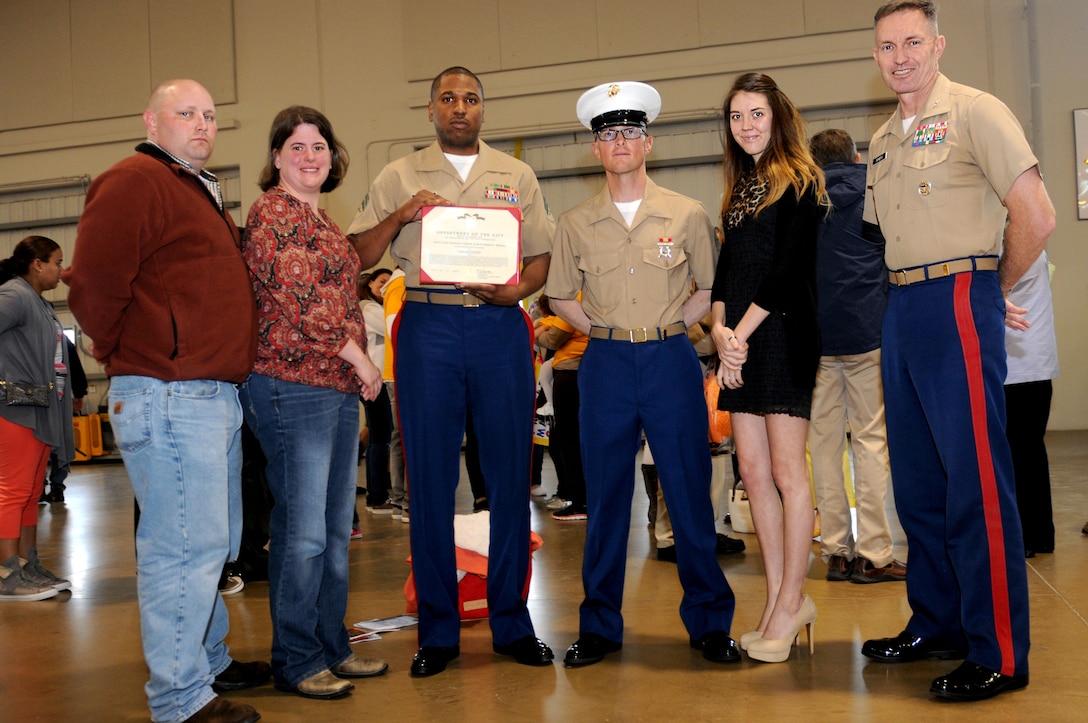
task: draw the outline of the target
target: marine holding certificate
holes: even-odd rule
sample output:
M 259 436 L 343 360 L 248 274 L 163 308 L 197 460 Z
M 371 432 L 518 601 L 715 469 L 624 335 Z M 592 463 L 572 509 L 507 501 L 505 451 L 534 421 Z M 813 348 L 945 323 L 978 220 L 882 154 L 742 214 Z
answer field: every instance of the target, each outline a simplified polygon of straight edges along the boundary
M 467 407 L 471 404 L 491 513 L 488 594 L 494 651 L 527 665 L 551 665 L 553 651 L 536 637 L 522 593 L 528 575 L 530 519 L 528 499 L 535 386 L 531 352 L 531 326 L 517 302 L 541 288 L 547 276 L 554 222 L 548 213 L 536 177 L 528 166 L 478 140 L 484 117 L 483 87 L 478 78 L 462 66 L 440 72 L 432 84 L 428 113 L 438 138 L 429 147 L 391 163 L 379 173 L 348 232 L 365 269 L 375 265 L 387 249 L 406 274 L 406 300 L 390 342 L 395 348 L 396 397 L 412 499 L 411 552 L 419 606 L 419 649 L 411 664 L 412 676 L 427 676 L 442 672 L 459 654 L 459 620 L 453 526 L 454 492 L 459 480 L 461 446 Z M 456 206 L 453 217 L 512 209 L 496 216 L 508 224 L 516 211 L 520 216 L 520 253 L 514 252 L 513 274 L 490 277 L 477 272 L 501 267 L 505 245 L 491 236 L 450 243 L 459 230 L 446 224 L 447 239 L 423 238 L 423 211 L 429 215 Z M 421 245 L 449 266 L 421 265 Z M 465 249 L 485 247 L 475 263 L 456 259 Z
M 520 208 L 470 208 L 454 206 L 432 206 L 421 209 L 420 283 L 462 283 L 517 284 L 520 279 Z

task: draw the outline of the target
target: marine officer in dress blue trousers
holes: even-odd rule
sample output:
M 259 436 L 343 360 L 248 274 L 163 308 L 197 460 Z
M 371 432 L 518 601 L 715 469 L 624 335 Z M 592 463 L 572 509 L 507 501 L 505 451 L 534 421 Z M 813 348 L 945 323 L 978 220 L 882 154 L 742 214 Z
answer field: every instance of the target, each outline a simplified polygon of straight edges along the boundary
M 883 236 L 890 285 L 882 332 L 882 369 L 890 459 L 896 504 L 911 549 L 906 581 L 912 616 L 899 636 L 866 641 L 861 653 L 874 660 L 893 663 L 932 658 L 967 660 L 952 672 L 933 679 L 929 694 L 943 700 L 974 701 L 1028 685 L 1029 615 L 1027 577 L 1010 448 L 1005 433 L 1005 327 L 1022 328 L 1024 310 L 1002 299 L 1041 253 L 1056 221 L 1035 157 L 1014 114 L 995 96 L 951 81 L 938 71 L 946 37 L 939 34 L 935 4 L 927 0 L 894 0 L 876 10 L 874 57 L 885 82 L 899 98 L 896 112 L 871 138 L 865 213 L 866 232 L 875 240 Z

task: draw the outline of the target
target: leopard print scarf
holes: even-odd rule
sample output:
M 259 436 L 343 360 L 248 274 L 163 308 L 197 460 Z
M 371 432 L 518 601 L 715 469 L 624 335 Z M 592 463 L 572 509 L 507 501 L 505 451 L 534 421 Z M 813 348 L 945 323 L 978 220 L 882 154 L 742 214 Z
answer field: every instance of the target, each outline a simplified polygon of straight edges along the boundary
M 740 177 L 734 186 L 730 205 L 726 215 L 726 228 L 735 229 L 741 225 L 747 217 L 754 215 L 757 208 L 767 196 L 769 184 L 766 180 L 762 180 L 753 172 L 747 172 Z

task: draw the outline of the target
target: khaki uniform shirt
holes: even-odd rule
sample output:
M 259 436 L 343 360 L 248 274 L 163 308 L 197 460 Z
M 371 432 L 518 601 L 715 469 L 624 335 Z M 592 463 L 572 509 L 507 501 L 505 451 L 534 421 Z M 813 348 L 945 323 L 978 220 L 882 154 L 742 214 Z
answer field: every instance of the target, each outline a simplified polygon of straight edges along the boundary
M 347 231 L 349 235 L 369 230 L 394 212 L 418 191 L 425 189 L 432 191 L 459 206 L 520 207 L 522 215 L 522 259 L 549 253 L 555 225 L 547 209 L 535 174 L 528 165 L 479 141 L 479 155 L 464 182 L 435 141 L 430 147 L 389 163 L 374 180 L 369 193 Z M 404 271 L 408 288 L 419 287 L 420 239 L 421 223 L 412 222 L 403 227 L 391 244 L 391 256 Z M 451 285 L 427 285 L 433 289 L 455 288 Z
M 630 229 L 614 204 L 607 186 L 594 197 L 577 206 L 561 217 L 557 227 L 550 270 L 545 292 L 552 298 L 574 299 L 581 290 L 583 307 L 593 326 L 627 329 L 663 327 L 682 320 L 682 306 L 690 295 L 692 279 L 700 290 L 712 288 L 718 252 L 711 220 L 699 202 L 658 186 L 648 178 L 645 193 Z
M 1038 164 L 1014 115 L 1002 102 L 990 94 L 952 82 L 940 74 L 931 94 L 906 134 L 899 109 L 872 137 L 867 182 L 869 189 L 864 212 L 865 221 L 879 225 L 886 241 L 885 260 L 889 269 L 898 270 L 970 256 L 1000 255 L 1007 212 L 1002 201 L 1016 179 L 1024 172 Z

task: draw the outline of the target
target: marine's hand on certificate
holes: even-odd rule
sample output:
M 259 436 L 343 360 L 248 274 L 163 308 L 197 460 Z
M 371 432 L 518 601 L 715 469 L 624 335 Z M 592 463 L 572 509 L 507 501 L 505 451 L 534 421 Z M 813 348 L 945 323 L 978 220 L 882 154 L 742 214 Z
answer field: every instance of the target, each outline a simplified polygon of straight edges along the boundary
M 436 193 L 423 189 L 414 194 L 407 202 L 398 209 L 397 214 L 403 225 L 413 222 L 419 222 L 421 218 L 421 208 L 429 206 L 453 206 L 453 203 Z

